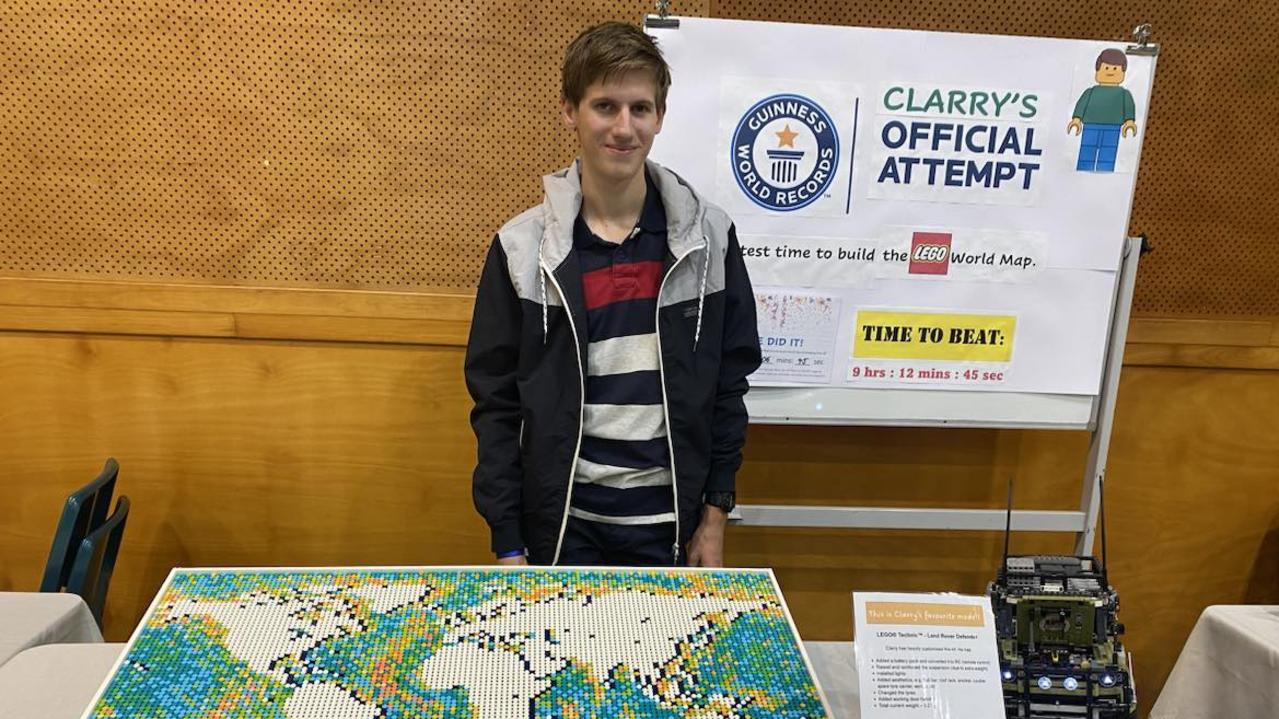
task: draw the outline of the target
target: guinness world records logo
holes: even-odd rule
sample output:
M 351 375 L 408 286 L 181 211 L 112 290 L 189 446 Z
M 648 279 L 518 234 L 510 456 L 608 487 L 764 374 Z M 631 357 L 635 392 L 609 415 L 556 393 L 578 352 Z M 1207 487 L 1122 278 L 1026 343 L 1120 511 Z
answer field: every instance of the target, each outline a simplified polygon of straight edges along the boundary
M 759 206 L 776 211 L 794 211 L 807 206 L 822 196 L 832 183 L 838 163 L 839 141 L 835 125 L 829 114 L 817 103 L 801 95 L 787 93 L 770 96 L 759 101 L 742 116 L 733 134 L 730 160 L 735 180 L 744 193 Z

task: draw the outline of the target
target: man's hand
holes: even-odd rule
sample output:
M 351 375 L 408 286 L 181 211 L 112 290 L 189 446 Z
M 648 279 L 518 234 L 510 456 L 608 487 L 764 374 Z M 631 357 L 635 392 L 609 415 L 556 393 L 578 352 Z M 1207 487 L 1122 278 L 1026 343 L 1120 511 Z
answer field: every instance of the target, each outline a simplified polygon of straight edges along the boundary
M 1073 134 L 1077 135 L 1081 134 L 1082 128 L 1082 122 L 1080 118 L 1072 118 L 1068 124 L 1067 131 L 1068 134 Z
M 687 556 L 689 567 L 723 567 L 723 537 L 729 514 L 720 508 L 708 505 L 704 505 L 701 521 L 688 545 Z
M 1129 120 L 1124 122 L 1121 128 L 1121 136 L 1125 137 L 1137 135 L 1137 127 L 1135 121 Z
M 519 555 L 515 556 L 502 558 L 497 559 L 497 564 L 505 566 L 528 566 L 528 561 L 525 555 Z

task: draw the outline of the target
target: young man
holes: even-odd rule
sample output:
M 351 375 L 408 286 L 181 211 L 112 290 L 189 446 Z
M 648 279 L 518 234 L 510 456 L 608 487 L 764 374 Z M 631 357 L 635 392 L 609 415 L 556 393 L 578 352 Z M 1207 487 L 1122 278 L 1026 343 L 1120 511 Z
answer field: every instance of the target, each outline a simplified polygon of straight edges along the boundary
M 479 283 L 465 366 L 467 386 L 476 404 L 471 417 L 479 445 L 473 480 L 474 502 L 492 530 L 492 549 L 505 564 L 668 565 L 722 566 L 723 531 L 732 506 L 747 420 L 743 397 L 760 358 L 753 297 L 732 224 L 724 212 L 697 195 L 682 178 L 646 159 L 664 116 L 670 71 L 652 39 L 634 26 L 610 22 L 584 31 L 567 49 L 562 72 L 563 122 L 576 134 L 581 154 L 573 166 L 544 178 L 545 200 L 504 225 L 491 245 Z

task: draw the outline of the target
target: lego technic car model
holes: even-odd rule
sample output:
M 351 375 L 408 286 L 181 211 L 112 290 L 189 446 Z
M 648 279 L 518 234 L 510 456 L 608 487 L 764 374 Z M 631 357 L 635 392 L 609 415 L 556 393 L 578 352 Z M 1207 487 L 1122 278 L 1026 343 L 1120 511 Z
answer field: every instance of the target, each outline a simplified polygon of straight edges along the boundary
M 1010 556 L 989 589 L 998 640 L 1005 710 L 1007 718 L 1052 719 L 1071 717 L 1081 719 L 1128 719 L 1134 715 L 1136 704 L 1129 657 L 1120 640 L 1125 628 L 1117 621 L 1118 595 L 1108 583 L 1104 567 L 1091 557 L 1042 555 L 1034 556 Z

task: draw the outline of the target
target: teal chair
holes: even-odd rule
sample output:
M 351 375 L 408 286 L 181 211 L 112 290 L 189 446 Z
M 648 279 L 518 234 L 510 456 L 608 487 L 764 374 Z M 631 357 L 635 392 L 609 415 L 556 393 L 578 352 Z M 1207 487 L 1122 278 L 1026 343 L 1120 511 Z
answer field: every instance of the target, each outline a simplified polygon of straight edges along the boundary
M 115 511 L 102 525 L 92 531 L 80 542 L 67 584 L 67 590 L 80 595 L 84 599 L 100 628 L 108 588 L 116 561 L 131 503 L 126 495 L 117 500 Z
M 108 458 L 100 474 L 92 481 L 68 496 L 58 523 L 40 587 L 41 592 L 60 592 L 67 586 L 73 564 L 82 541 L 93 531 L 102 526 L 106 519 L 120 467 L 114 458 Z

